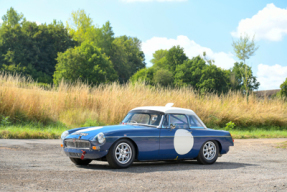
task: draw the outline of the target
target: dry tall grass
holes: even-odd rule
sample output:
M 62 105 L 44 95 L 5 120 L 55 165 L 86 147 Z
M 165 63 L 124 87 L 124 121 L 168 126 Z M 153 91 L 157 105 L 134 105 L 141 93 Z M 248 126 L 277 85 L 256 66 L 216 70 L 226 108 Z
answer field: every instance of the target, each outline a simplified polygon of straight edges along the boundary
M 69 84 L 61 83 L 59 87 L 49 90 L 45 90 L 29 79 L 15 75 L 10 75 L 0 74 L 0 114 L 7 116 L 15 120 L 23 119 L 43 122 L 52 121 L 59 121 L 64 123 L 70 127 L 80 126 L 89 119 L 94 119 L 107 124 L 115 124 L 120 122 L 129 110 L 141 106 L 163 106 L 169 102 L 173 102 L 178 107 L 188 108 L 194 110 L 198 115 L 207 125 L 212 126 L 216 125 L 220 126 L 224 126 L 226 122 L 232 121 L 238 126 L 260 126 L 271 125 L 283 127 L 287 127 L 287 105 L 281 99 L 268 99 L 260 100 L 253 96 L 249 97 L 248 103 L 244 97 L 239 93 L 231 92 L 225 95 L 208 94 L 204 96 L 198 94 L 189 88 L 172 89 L 166 88 L 151 88 L 141 84 L 131 85 L 133 84 L 121 85 L 116 83 L 95 87 L 91 87 L 85 84 L 79 83 L 73 85 Z

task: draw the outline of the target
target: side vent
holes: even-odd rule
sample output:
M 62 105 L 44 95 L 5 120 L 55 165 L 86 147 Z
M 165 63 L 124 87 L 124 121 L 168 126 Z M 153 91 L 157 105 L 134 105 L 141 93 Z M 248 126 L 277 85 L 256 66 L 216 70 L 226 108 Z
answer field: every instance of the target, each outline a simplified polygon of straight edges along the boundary
M 164 106 L 167 107 L 171 107 L 175 104 L 173 103 L 168 103 Z

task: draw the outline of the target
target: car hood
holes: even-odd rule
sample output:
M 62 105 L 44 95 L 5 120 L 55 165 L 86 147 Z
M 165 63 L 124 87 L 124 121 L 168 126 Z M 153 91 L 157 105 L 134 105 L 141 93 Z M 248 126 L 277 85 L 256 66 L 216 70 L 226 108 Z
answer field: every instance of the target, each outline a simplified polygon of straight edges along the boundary
M 77 131 L 69 130 L 69 134 L 70 133 L 66 138 L 66 139 L 79 138 L 80 135 L 81 137 L 81 139 L 88 140 L 93 139 L 98 133 L 102 132 L 107 136 L 114 133 L 116 131 L 130 130 L 130 129 L 134 128 L 141 129 L 139 128 L 144 128 L 143 126 L 125 125 L 113 125 L 111 126 L 105 126 L 89 127 L 74 129 Z

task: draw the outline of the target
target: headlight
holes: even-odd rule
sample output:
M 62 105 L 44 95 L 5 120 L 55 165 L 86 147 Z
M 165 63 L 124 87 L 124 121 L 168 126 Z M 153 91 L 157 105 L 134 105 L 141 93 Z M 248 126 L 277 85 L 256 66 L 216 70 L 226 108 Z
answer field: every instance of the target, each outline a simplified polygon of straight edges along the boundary
M 69 134 L 69 132 L 68 131 L 64 131 L 61 136 L 61 139 L 64 140 L 66 136 L 67 137 Z
M 105 137 L 104 133 L 100 132 L 102 133 L 97 134 L 94 139 L 95 140 L 97 140 L 99 144 L 103 144 L 105 141 Z

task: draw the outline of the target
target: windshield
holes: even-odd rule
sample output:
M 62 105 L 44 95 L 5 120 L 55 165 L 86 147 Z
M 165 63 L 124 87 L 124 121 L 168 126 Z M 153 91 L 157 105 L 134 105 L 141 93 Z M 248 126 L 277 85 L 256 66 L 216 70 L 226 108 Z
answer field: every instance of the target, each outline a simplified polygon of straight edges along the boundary
M 156 126 L 159 126 L 161 119 L 162 115 L 160 114 L 152 113 L 134 112 L 130 112 L 124 119 L 122 122 L 123 123 L 141 124 Z

